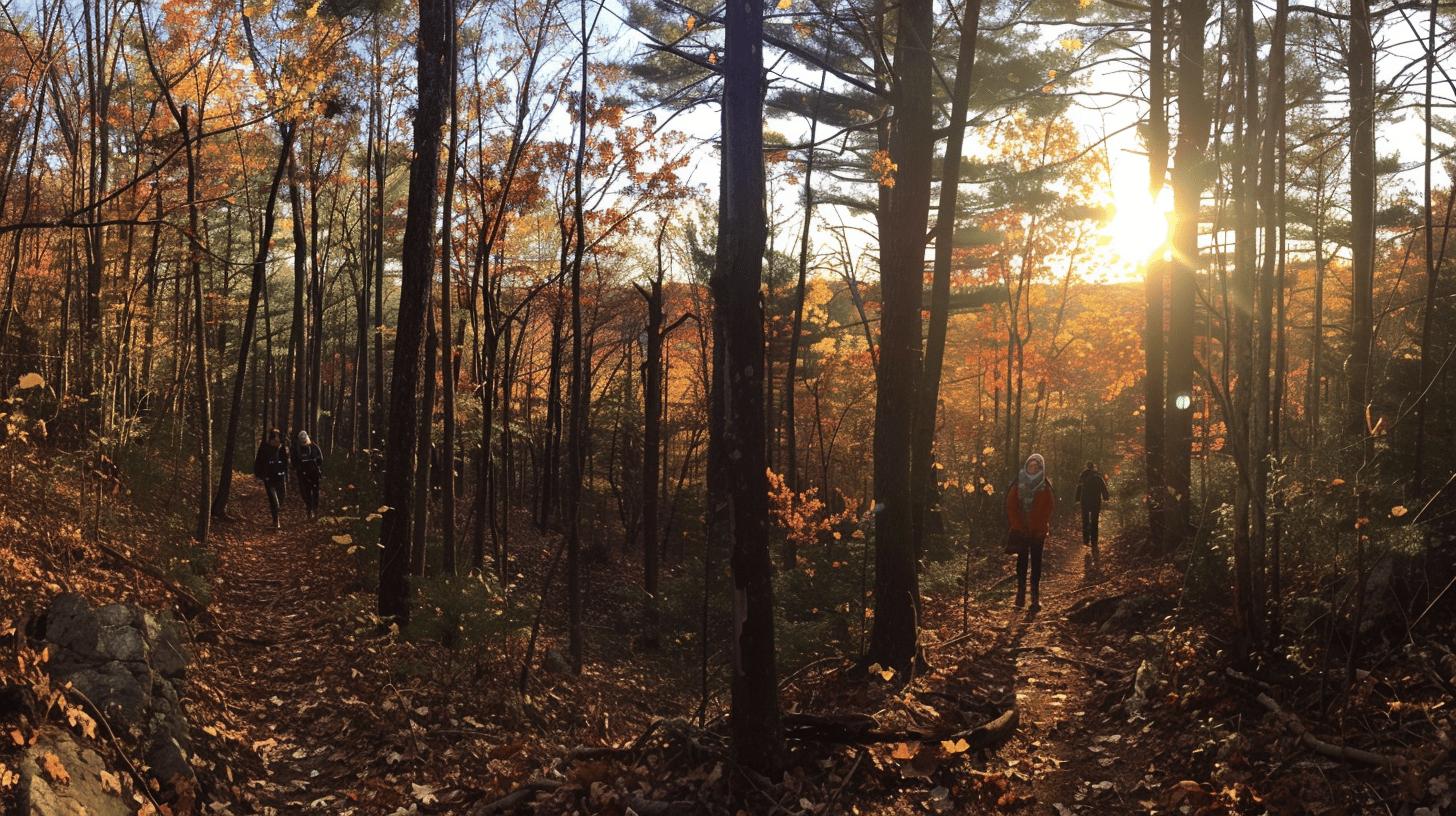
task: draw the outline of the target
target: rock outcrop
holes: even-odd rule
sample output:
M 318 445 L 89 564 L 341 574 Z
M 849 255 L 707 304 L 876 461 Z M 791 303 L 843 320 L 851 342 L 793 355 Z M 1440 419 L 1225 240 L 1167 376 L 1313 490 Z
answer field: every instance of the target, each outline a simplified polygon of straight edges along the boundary
M 19 763 L 21 812 L 27 816 L 130 816 L 134 809 L 121 798 L 118 778 L 110 775 L 102 758 L 94 751 L 77 742 L 67 731 L 46 727 L 38 733 L 35 743 L 23 753 Z
M 149 775 L 166 791 L 183 792 L 184 798 L 194 798 L 198 782 L 190 759 L 192 751 L 187 718 L 179 696 L 189 659 L 184 639 L 174 621 L 131 605 L 113 604 L 93 608 L 84 596 L 67 593 L 56 597 L 41 622 L 43 637 L 52 645 L 48 670 L 56 683 L 70 683 L 105 719 L 119 738 L 130 741 L 143 757 Z

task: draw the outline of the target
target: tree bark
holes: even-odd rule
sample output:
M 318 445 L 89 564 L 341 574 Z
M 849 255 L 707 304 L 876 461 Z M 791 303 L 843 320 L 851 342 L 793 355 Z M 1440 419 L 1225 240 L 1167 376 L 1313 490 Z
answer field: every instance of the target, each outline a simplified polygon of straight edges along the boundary
M 402 245 L 400 302 L 390 392 L 390 408 L 385 457 L 384 500 L 386 507 L 382 525 L 378 612 L 383 617 L 401 623 L 408 622 L 410 609 L 409 586 L 410 506 L 416 425 L 415 407 L 422 331 L 432 275 L 436 193 L 442 128 L 447 104 L 447 0 L 420 0 L 416 53 L 418 98 L 416 106 L 404 240 Z
M 710 284 L 715 306 L 709 441 L 708 504 L 709 546 L 729 545 L 734 599 L 730 728 L 734 753 L 740 764 L 768 773 L 781 766 L 784 745 L 776 682 L 773 609 L 772 563 L 769 555 L 764 395 L 765 346 L 760 291 L 767 216 L 764 208 L 762 3 L 745 2 L 727 4 L 722 75 L 720 199 L 716 252 Z
M 1191 483 L 1192 397 L 1195 322 L 1196 272 L 1200 265 L 1198 238 L 1202 192 L 1206 183 L 1204 154 L 1211 119 L 1204 93 L 1204 39 L 1209 10 L 1207 0 L 1180 0 L 1178 100 L 1179 126 L 1172 178 L 1174 209 L 1172 228 L 1173 259 L 1168 286 L 1169 306 L 1165 410 L 1167 455 L 1165 532 L 1169 546 L 1180 544 L 1188 533 Z M 1179 395 L 1188 395 L 1190 408 L 1177 409 Z
M 455 526 L 456 489 L 455 485 L 456 387 L 456 371 L 452 333 L 453 277 L 452 215 L 459 148 L 458 55 L 457 12 L 454 0 L 449 0 L 448 21 L 449 118 L 450 138 L 447 159 L 441 227 L 441 284 L 439 313 L 443 424 L 441 466 L 436 477 L 441 489 L 441 514 L 440 527 L 443 571 L 447 576 L 457 574 L 457 560 Z
M 900 5 L 895 52 L 895 125 L 890 137 L 890 158 L 897 166 L 888 217 L 883 219 L 881 259 L 881 344 L 877 383 L 873 465 L 876 501 L 874 618 L 868 660 L 904 670 L 909 668 L 917 653 L 918 568 L 912 529 L 911 444 L 921 360 L 921 299 L 934 141 L 931 104 L 933 3 L 928 0 L 906 0 Z
M 1374 123 L 1374 63 L 1371 27 L 1370 0 L 1352 0 L 1348 55 L 1349 89 L 1351 252 L 1352 304 L 1351 347 L 1348 371 L 1346 430 L 1351 437 L 1367 437 L 1365 409 L 1370 397 L 1368 385 L 1374 326 L 1373 301 L 1374 242 L 1376 201 Z
M 660 233 L 657 242 L 657 273 L 646 292 L 639 287 L 647 306 L 646 342 L 644 352 L 644 424 L 641 477 L 641 523 L 639 531 L 643 557 L 644 579 L 644 596 L 643 642 L 649 648 L 657 648 L 659 638 L 659 547 L 657 542 L 661 453 L 662 384 L 662 358 L 664 335 L 663 281 L 666 274 L 661 252 L 664 235 Z

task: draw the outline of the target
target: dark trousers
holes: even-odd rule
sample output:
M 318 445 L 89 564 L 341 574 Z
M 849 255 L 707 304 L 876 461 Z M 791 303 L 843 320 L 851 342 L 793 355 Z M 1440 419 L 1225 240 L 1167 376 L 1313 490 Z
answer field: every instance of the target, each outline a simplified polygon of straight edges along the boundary
M 299 475 L 299 484 L 301 497 L 307 509 L 311 512 L 316 511 L 319 503 L 320 485 L 320 477 L 314 476 Z
M 1043 551 L 1045 539 L 1041 537 L 1030 539 L 1026 550 L 1017 555 L 1017 580 L 1018 584 L 1017 597 L 1019 602 L 1025 597 L 1028 560 L 1031 568 L 1031 595 L 1034 603 L 1039 599 L 1039 583 L 1041 575 Z
M 286 480 L 265 480 L 264 485 L 267 496 L 272 517 L 275 522 L 278 520 L 280 511 L 286 492 Z
M 1099 532 L 1100 506 L 1092 505 L 1082 505 L 1082 528 L 1084 545 L 1089 545 L 1095 555 L 1099 539 Z

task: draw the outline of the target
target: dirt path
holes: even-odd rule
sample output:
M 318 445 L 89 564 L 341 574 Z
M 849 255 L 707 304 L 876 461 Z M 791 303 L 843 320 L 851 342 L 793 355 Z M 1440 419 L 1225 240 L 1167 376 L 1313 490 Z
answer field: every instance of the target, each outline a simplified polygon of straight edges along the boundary
M 1012 612 L 1002 641 L 1014 666 L 1016 696 L 1022 714 L 1016 741 L 1002 752 L 1003 769 L 1038 813 L 1132 813 L 1144 811 L 1135 790 L 1146 766 L 1144 755 L 1129 732 L 1136 732 L 1142 724 L 1130 723 L 1119 702 L 1127 684 L 1127 657 L 1119 652 L 1099 649 L 1096 636 L 1065 620 L 1065 612 L 1107 578 L 1095 571 L 1088 573 L 1084 565 L 1085 552 L 1078 533 L 1053 535 L 1045 551 L 1040 611 L 1035 614 Z
M 370 706 L 346 689 L 359 685 L 360 674 L 351 667 L 368 665 L 365 642 L 354 637 L 360 611 L 347 608 L 345 596 L 353 581 L 354 566 L 323 524 L 307 521 L 296 496 L 288 496 L 282 518 L 283 530 L 273 530 L 265 496 L 255 480 L 238 476 L 229 510 L 234 518 L 216 525 L 217 564 L 212 607 L 221 641 L 198 666 L 199 680 L 214 692 L 222 734 L 237 750 L 232 759 L 240 767 L 233 773 L 241 793 L 261 813 L 294 813 L 310 807 L 339 813 L 335 792 L 349 789 L 363 777 L 365 758 L 347 747 L 375 722 Z
M 214 777 L 217 784 L 230 786 L 242 813 L 386 813 L 411 794 L 413 780 L 431 781 L 420 765 L 438 752 L 421 726 L 432 715 L 403 679 L 393 676 L 356 587 L 354 565 L 327 525 L 306 521 L 295 496 L 288 497 L 281 531 L 272 530 L 264 494 L 252 479 L 239 479 L 231 508 L 235 519 L 217 525 L 213 610 L 217 630 L 212 642 L 200 642 L 195 681 L 201 686 L 194 719 L 228 748 Z M 1151 754 L 1134 743 L 1142 723 L 1130 723 L 1120 703 L 1127 693 L 1129 653 L 1118 644 L 1065 620 L 1066 611 L 1090 592 L 1105 590 L 1099 577 L 1085 575 L 1080 538 L 1060 533 L 1047 543 L 1039 614 L 1008 608 L 998 641 L 970 666 L 999 678 L 998 685 L 1015 693 L 1022 717 L 1016 737 L 988 760 L 987 771 L 1004 774 L 1024 812 L 1043 814 L 1142 813 L 1148 788 L 1138 788 Z

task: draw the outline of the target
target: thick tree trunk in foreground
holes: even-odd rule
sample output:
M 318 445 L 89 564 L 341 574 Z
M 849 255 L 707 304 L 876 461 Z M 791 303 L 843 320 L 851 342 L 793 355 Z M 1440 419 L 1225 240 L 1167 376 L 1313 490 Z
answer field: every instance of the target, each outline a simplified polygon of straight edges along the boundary
M 276 201 L 291 150 L 294 134 L 293 125 L 285 124 L 280 127 L 282 145 L 279 163 L 271 182 L 265 202 L 261 235 L 252 268 L 251 286 L 239 346 L 237 367 L 235 373 L 227 430 L 218 485 L 210 513 L 216 518 L 224 518 L 229 500 L 237 438 L 241 420 L 243 391 L 255 330 L 258 305 L 266 281 L 267 265 L 275 221 Z
M 389 418 L 386 431 L 384 493 L 385 510 L 382 525 L 378 609 L 380 616 L 403 624 L 409 617 L 410 506 L 416 425 L 415 401 L 419 377 L 420 345 L 432 272 L 437 174 L 448 83 L 446 71 L 448 0 L 420 0 L 416 56 L 419 93 L 414 121 L 414 147 L 411 164 L 401 267 L 401 292 L 391 384 Z
M 917 653 L 918 568 L 914 542 L 911 479 L 911 443 L 921 359 L 921 299 L 934 141 L 931 104 L 932 60 L 928 46 L 932 37 L 933 3 L 928 0 L 907 0 L 900 6 L 895 65 L 896 124 L 890 139 L 890 158 L 897 166 L 888 217 L 884 219 L 881 271 L 882 313 L 873 463 L 876 507 L 875 608 L 869 660 L 907 670 Z
M 736 760 L 755 769 L 768 772 L 781 765 L 784 747 L 777 692 L 774 637 L 772 567 L 769 553 L 763 364 L 765 349 L 760 292 L 766 225 L 762 117 L 763 106 L 762 5 L 759 1 L 727 4 L 723 80 L 720 204 L 715 266 L 710 282 L 715 308 L 709 439 L 708 506 L 709 546 L 724 542 L 730 547 L 734 603 L 730 726 Z
M 1166 360 L 1165 342 L 1166 282 L 1169 263 L 1162 257 L 1146 258 L 1144 337 L 1145 368 L 1144 391 L 1144 423 L 1146 494 L 1145 498 L 1150 541 L 1159 547 L 1165 540 L 1165 509 L 1167 494 L 1164 467 L 1166 457 L 1165 432 L 1164 380 Z M 1166 17 L 1162 0 L 1153 0 L 1150 10 L 1149 81 L 1149 196 L 1155 203 L 1164 185 L 1169 162 L 1169 135 L 1165 109 L 1166 69 Z M 1167 240 L 1172 241 L 1171 224 Z
M 1205 184 L 1205 149 L 1211 116 L 1204 95 L 1204 39 L 1209 10 L 1207 0 L 1182 0 L 1179 5 L 1180 33 L 1178 91 L 1179 128 L 1172 175 L 1174 210 L 1172 229 L 1173 260 L 1168 287 L 1169 306 L 1165 411 L 1167 458 L 1165 508 L 1165 531 L 1169 545 L 1179 544 L 1188 532 L 1191 482 L 1192 398 L 1195 323 L 1196 271 L 1201 265 L 1198 242 L 1202 190 Z M 1189 408 L 1176 408 L 1180 394 L 1188 396 Z

